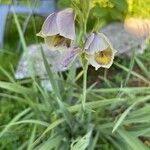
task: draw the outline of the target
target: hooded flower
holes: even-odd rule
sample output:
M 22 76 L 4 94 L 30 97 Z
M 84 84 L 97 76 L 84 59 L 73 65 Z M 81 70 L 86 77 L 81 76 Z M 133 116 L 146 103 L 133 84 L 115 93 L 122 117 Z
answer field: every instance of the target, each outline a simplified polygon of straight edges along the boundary
M 95 67 L 96 70 L 101 67 L 105 68 L 109 68 L 112 65 L 115 53 L 116 53 L 116 51 L 112 46 L 110 42 L 107 38 L 103 33 L 99 33 L 95 32 L 96 33 L 90 33 L 86 40 L 84 49 L 87 57 L 88 62 L 94 67 Z
M 36 35 L 44 38 L 45 39 L 45 43 L 49 46 L 47 47 L 55 49 L 65 48 L 67 47 L 67 48 L 71 47 L 72 42 L 75 38 L 75 31 L 74 16 L 73 9 L 69 8 L 55 13 L 53 13 L 48 16 L 43 24 L 41 31 Z

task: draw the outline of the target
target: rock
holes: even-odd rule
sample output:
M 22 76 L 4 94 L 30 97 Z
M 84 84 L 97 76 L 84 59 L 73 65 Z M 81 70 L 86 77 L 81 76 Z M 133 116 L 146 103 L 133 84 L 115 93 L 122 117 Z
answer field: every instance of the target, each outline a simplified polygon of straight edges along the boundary
M 143 37 L 146 36 L 148 36 L 146 37 L 150 36 L 150 19 L 134 18 L 127 18 L 126 20 L 125 18 L 124 26 L 127 31 L 137 36 Z
M 52 51 L 48 49 L 48 47 L 44 44 L 38 44 L 34 45 L 34 43 L 32 46 L 31 44 L 23 54 L 19 63 L 15 76 L 16 79 L 21 79 L 30 77 L 34 75 L 42 77 L 46 76 L 46 71 L 43 60 L 41 52 L 41 49 L 43 49 L 45 55 L 49 65 L 50 66 L 52 71 L 55 72 L 61 72 L 66 70 L 66 68 L 62 66 L 62 61 L 66 55 L 67 52 Z M 76 65 L 77 67 L 81 66 L 81 63 L 78 61 L 80 60 L 75 60 Z
M 118 51 L 117 54 L 118 55 L 124 54 L 127 55 L 131 55 L 133 50 L 138 54 L 138 53 L 142 54 L 143 53 L 145 48 L 146 48 L 146 42 L 145 44 L 147 37 L 145 36 L 146 37 L 137 36 L 134 34 L 130 32 L 126 31 L 125 27 L 124 29 L 124 25 L 123 23 L 115 22 L 116 23 L 111 23 L 111 24 L 103 28 L 101 31 L 102 32 L 109 38 L 112 43 L 114 48 Z

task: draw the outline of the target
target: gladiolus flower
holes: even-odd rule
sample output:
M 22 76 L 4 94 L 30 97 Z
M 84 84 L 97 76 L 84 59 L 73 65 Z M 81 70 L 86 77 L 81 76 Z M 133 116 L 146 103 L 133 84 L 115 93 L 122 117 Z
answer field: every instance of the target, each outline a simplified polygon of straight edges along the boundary
M 86 40 L 84 49 L 87 57 L 88 62 L 94 67 L 95 67 L 96 70 L 101 67 L 105 68 L 109 68 L 112 65 L 115 53 L 116 53 L 116 51 L 112 46 L 110 42 L 106 36 L 102 33 L 98 33 L 96 32 L 94 33 L 90 33 Z
M 73 41 L 75 38 L 75 29 L 74 16 L 73 9 L 69 8 L 55 13 L 53 13 L 48 16 L 43 24 L 41 31 L 36 35 L 39 36 L 40 36 L 45 39 L 45 43 L 49 46 L 48 47 L 53 49 L 67 48 L 71 47 L 71 45 Z

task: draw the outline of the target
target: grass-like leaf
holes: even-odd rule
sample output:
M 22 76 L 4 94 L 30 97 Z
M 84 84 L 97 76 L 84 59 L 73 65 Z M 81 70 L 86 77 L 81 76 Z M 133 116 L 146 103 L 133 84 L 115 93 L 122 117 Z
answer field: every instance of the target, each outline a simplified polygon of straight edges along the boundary
M 122 129 L 119 129 L 118 132 L 122 139 L 124 139 L 127 145 L 128 145 L 132 148 L 130 149 L 137 150 L 148 150 L 148 149 L 139 139 L 135 137 L 130 133 Z

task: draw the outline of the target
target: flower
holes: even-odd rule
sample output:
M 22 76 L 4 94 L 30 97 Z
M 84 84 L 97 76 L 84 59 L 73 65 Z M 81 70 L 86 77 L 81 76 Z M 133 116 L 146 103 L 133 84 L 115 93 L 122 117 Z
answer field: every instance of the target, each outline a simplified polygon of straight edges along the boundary
M 69 8 L 55 13 L 53 13 L 48 16 L 43 24 L 41 31 L 36 35 L 39 36 L 45 39 L 45 43 L 46 43 L 48 47 L 54 49 L 54 50 L 59 48 L 67 48 L 71 47 L 71 45 L 75 38 L 75 29 L 74 16 L 73 9 L 71 8 Z
M 85 43 L 84 49 L 86 54 L 86 57 L 89 63 L 94 67 L 95 67 L 96 70 L 101 67 L 105 68 L 109 68 L 112 65 L 113 61 L 116 51 L 112 46 L 112 45 L 108 39 L 103 33 L 94 32 L 89 34 Z

